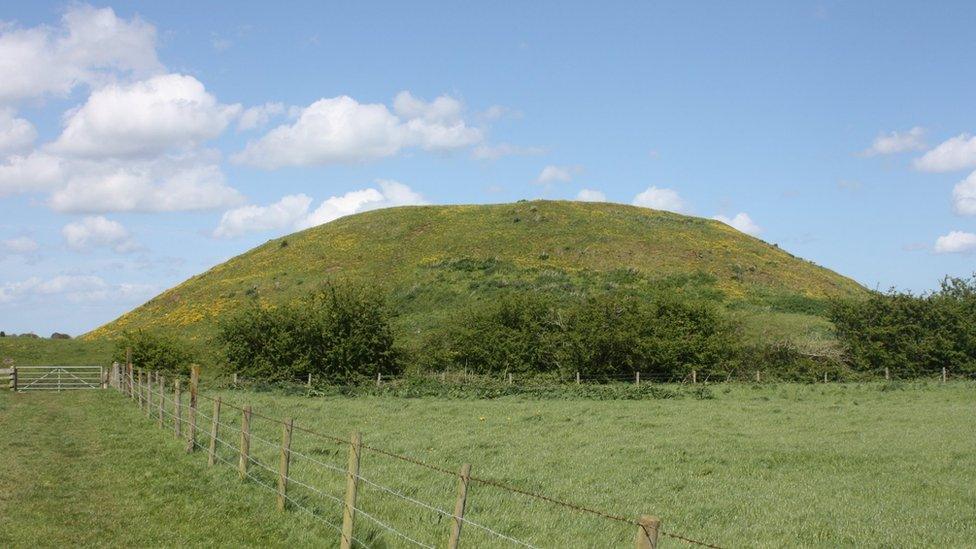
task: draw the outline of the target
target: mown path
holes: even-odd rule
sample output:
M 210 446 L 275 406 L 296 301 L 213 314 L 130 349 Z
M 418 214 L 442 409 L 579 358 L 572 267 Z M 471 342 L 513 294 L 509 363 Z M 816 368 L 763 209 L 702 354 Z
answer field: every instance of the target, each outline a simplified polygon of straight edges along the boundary
M 156 430 L 147 419 L 133 412 L 133 405 L 112 391 L 81 391 L 70 393 L 11 394 L 0 392 L 0 547 L 131 546 L 322 546 L 325 536 L 296 513 L 278 514 L 273 507 L 274 495 L 240 482 L 229 468 L 209 469 L 203 456 L 187 456 L 172 433 Z

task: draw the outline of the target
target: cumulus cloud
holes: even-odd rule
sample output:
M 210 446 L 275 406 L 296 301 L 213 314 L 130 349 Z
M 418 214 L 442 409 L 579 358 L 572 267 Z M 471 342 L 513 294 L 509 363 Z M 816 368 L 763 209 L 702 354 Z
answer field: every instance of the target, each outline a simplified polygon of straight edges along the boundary
M 602 191 L 587 189 L 581 189 L 576 196 L 575 200 L 587 202 L 606 202 L 607 200 L 606 196 Z
M 312 202 L 311 198 L 303 194 L 285 196 L 276 203 L 265 206 L 250 205 L 230 210 L 224 213 L 217 228 L 213 232 L 213 236 L 220 238 L 231 238 L 240 236 L 250 232 L 259 232 L 284 229 L 297 226 L 306 215 Z
M 580 166 L 564 166 L 548 165 L 543 168 L 536 180 L 537 183 L 547 184 L 557 182 L 568 182 L 572 180 L 573 176 L 582 172 L 583 168 Z
M 245 206 L 225 212 L 218 227 L 214 230 L 213 235 L 219 238 L 230 238 L 253 232 L 276 230 L 299 230 L 319 225 L 349 215 L 369 210 L 396 206 L 426 204 L 425 198 L 408 186 L 393 180 L 377 180 L 377 188 L 372 187 L 348 192 L 339 196 L 333 196 L 325 200 L 314 210 L 310 211 L 313 199 L 303 194 L 285 196 L 276 203 L 266 206 Z
M 243 151 L 234 157 L 234 161 L 267 169 L 289 166 L 320 165 L 363 162 L 396 155 L 405 149 L 415 147 L 430 151 L 446 151 L 471 146 L 483 140 L 482 130 L 470 126 L 463 120 L 461 103 L 446 95 L 427 103 L 406 92 L 401 92 L 394 100 L 394 114 L 384 104 L 363 104 L 348 96 L 320 99 L 300 111 L 295 122 L 278 126 L 259 139 L 249 142 Z
M 238 119 L 237 131 L 245 131 L 265 126 L 273 118 L 286 112 L 285 108 L 282 103 L 274 102 L 269 102 L 262 105 L 248 108 L 243 111 Z
M 89 252 L 96 248 L 109 248 L 119 253 L 126 253 L 136 250 L 138 246 L 123 225 L 101 216 L 89 216 L 78 222 L 69 223 L 62 228 L 62 234 L 68 247 L 76 251 Z
M 149 161 L 136 163 L 122 162 L 75 163 L 67 184 L 52 193 L 48 202 L 49 206 L 56 211 L 71 213 L 145 212 L 163 212 L 209 210 L 237 206 L 244 201 L 239 192 L 226 184 L 224 175 L 212 154 L 185 156 L 167 156 Z
M 16 152 L 22 151 L 29 148 L 37 136 L 36 130 L 32 123 L 25 119 L 16 117 L 13 109 L 5 108 L 0 108 L 0 154 Z
M 26 302 L 37 298 L 54 297 L 76 303 L 104 301 L 130 301 L 150 296 L 156 289 L 152 285 L 126 283 L 120 284 L 110 284 L 100 277 L 93 275 L 60 275 L 47 279 L 34 277 L 18 282 L 0 284 L 0 303 Z
M 917 150 L 921 150 L 925 148 L 924 137 L 925 129 L 917 126 L 903 132 L 895 131 L 885 134 L 881 134 L 876 137 L 870 147 L 861 153 L 865 156 L 888 155 Z
M 78 85 L 87 84 L 101 85 L 118 77 L 149 74 L 161 69 L 156 53 L 156 29 L 137 17 L 126 20 L 119 18 L 111 8 L 95 8 L 86 4 L 70 4 L 63 14 L 59 25 L 55 27 L 44 25 L 24 29 L 12 23 L 0 23 L 0 103 L 8 103 L 50 94 L 64 96 Z
M 503 157 L 510 156 L 532 156 L 546 154 L 546 149 L 539 147 L 527 147 L 519 146 L 508 143 L 500 143 L 496 145 L 481 144 L 474 148 L 471 155 L 476 159 L 481 160 L 496 160 Z
M 26 155 L 13 155 L 0 164 L 0 197 L 9 194 L 31 192 L 41 192 L 53 189 L 60 185 L 64 176 L 61 160 L 57 157 L 43 153 L 36 152 Z
M 976 167 L 976 136 L 964 133 L 945 141 L 915 160 L 914 165 L 916 169 L 932 172 L 944 172 Z
M 947 234 L 937 238 L 934 248 L 935 252 L 940 254 L 957 253 L 970 253 L 976 251 L 976 234 L 962 231 L 952 231 Z
M 20 236 L 0 241 L 0 251 L 1 251 L 11 254 L 29 254 L 39 250 L 39 244 L 32 238 L 25 236 Z
M 956 214 L 969 216 L 976 215 L 976 171 L 974 171 L 964 180 L 955 185 L 952 195 L 953 209 Z
M 50 152 L 66 155 L 94 158 L 117 157 L 146 157 L 160 154 L 175 148 L 188 149 L 203 141 L 217 137 L 241 110 L 240 105 L 222 105 L 206 91 L 203 84 L 191 76 L 176 74 L 165 74 L 129 84 L 112 84 L 94 91 L 85 104 L 67 114 L 62 134 L 49 148 Z
M 650 186 L 644 191 L 635 196 L 632 205 L 661 210 L 665 210 L 680 213 L 687 213 L 689 208 L 685 201 L 681 198 L 677 191 L 667 188 L 659 188 L 655 186 Z
M 754 236 L 758 236 L 762 230 L 751 218 L 746 212 L 741 212 L 730 218 L 723 215 L 719 215 L 713 216 L 713 219 L 717 220 L 730 226 L 741 232 Z

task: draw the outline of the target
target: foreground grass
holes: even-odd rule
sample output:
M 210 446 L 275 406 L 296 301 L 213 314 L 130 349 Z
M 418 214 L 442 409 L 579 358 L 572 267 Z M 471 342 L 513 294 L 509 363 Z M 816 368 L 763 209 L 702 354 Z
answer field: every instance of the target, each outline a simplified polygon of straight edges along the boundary
M 250 485 L 243 485 L 228 467 L 220 471 L 209 469 L 199 455 L 187 456 L 171 433 L 153 429 L 128 401 L 111 391 L 82 391 L 58 394 L 50 393 L 11 394 L 0 391 L 0 537 L 0 547 L 148 546 L 216 546 L 320 545 L 324 532 L 298 514 L 278 515 L 269 502 L 273 496 Z
M 345 437 L 354 429 L 362 432 L 366 443 L 456 470 L 464 462 L 472 463 L 474 474 L 632 518 L 643 512 L 660 515 L 667 530 L 726 546 L 976 546 L 976 440 L 971 421 L 976 385 L 969 383 L 921 384 L 718 386 L 714 400 L 592 401 L 548 401 L 508 399 L 468 401 L 381 398 L 325 399 L 224 391 L 225 401 L 253 405 L 255 412 L 276 417 L 295 417 L 298 425 Z M 539 546 L 625 546 L 633 542 L 632 528 L 475 483 L 469 493 L 469 516 L 474 521 Z M 369 451 L 363 455 L 363 477 L 446 510 L 453 509 L 455 479 Z M 367 486 L 359 500 L 364 509 L 417 540 L 442 545 L 450 525 L 442 517 Z M 294 448 L 307 456 L 340 469 L 345 466 L 347 448 L 296 431 Z M 339 498 L 343 487 L 341 474 L 299 457 L 293 464 L 293 475 Z M 269 443 L 254 442 L 255 457 L 274 469 L 280 427 L 258 417 L 252 424 L 255 434 Z M 400 540 L 379 526 L 364 523 L 361 533 L 400 547 Z M 464 534 L 469 545 L 500 546 L 499 540 L 470 527 Z M 321 501 L 323 515 L 338 521 L 339 507 L 309 493 L 309 501 Z M 236 425 L 238 412 L 223 415 Z
M 406 399 L 385 397 L 315 398 L 243 391 L 219 392 L 227 404 L 251 404 L 257 414 L 296 418 L 296 425 L 343 437 L 358 429 L 367 443 L 455 471 L 464 462 L 473 463 L 473 474 L 628 517 L 647 512 L 662 516 L 664 529 L 725 546 L 967 547 L 976 545 L 976 441 L 972 427 L 974 383 L 910 384 L 715 386 L 711 401 L 688 398 L 643 401 Z M 169 430 L 161 433 L 133 404 L 110 391 L 69 394 L 0 396 L 0 459 L 0 545 L 158 545 L 334 545 L 339 536 L 321 521 L 340 522 L 340 505 L 329 497 L 342 497 L 347 446 L 298 431 L 294 432 L 292 476 L 316 491 L 293 484 L 290 494 L 297 503 L 321 517 L 313 521 L 292 504 L 290 513 L 276 515 L 273 495 L 256 483 L 272 483 L 277 464 L 281 426 L 255 415 L 252 422 L 253 479 L 241 486 L 230 465 L 207 469 L 203 453 L 187 456 Z M 633 543 L 633 528 L 472 482 L 467 518 L 498 531 L 541 547 L 628 546 Z M 358 505 L 384 526 L 360 515 L 355 536 L 373 547 L 400 547 L 409 545 L 385 526 L 425 543 L 443 547 L 450 529 L 449 519 L 364 483 Z M 446 511 L 453 508 L 457 479 L 367 450 L 362 454 L 362 477 Z M 222 415 L 220 458 L 233 461 L 240 413 L 225 404 Z M 474 527 L 465 527 L 463 545 L 492 548 L 506 543 Z M 200 413 L 211 414 L 210 401 L 201 400 Z M 666 538 L 663 547 L 684 546 Z M 200 417 L 201 430 L 208 431 L 207 418 Z

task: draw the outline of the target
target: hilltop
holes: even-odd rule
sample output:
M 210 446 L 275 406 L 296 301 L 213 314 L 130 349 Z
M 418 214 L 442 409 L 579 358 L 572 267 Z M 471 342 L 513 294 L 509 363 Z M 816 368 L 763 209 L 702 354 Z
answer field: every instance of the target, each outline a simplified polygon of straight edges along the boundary
M 270 241 L 187 280 L 119 318 L 83 336 L 88 339 L 113 338 L 130 329 L 153 329 L 181 335 L 201 342 L 210 337 L 220 319 L 254 300 L 268 306 L 297 299 L 328 280 L 378 285 L 388 291 L 397 313 L 396 327 L 408 340 L 450 320 L 458 312 L 515 287 L 565 296 L 612 290 L 636 292 L 662 288 L 716 301 L 763 334 L 799 336 L 811 331 L 826 331 L 818 314 L 826 298 L 859 296 L 866 292 L 856 282 L 714 220 L 619 204 L 558 201 L 524 201 L 509 204 L 396 207 L 357 214 Z

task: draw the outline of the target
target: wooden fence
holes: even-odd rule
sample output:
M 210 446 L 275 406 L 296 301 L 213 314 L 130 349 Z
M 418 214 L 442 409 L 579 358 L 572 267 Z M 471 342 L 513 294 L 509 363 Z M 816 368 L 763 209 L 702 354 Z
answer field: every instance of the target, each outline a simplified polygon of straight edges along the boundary
M 463 464 L 457 472 L 368 445 L 357 431 L 344 438 L 322 433 L 297 425 L 292 418 L 278 419 L 259 414 L 247 405 L 237 406 L 200 392 L 198 366 L 192 366 L 188 388 L 177 378 L 168 380 L 157 372 L 144 372 L 130 363 L 124 366 L 113 365 L 109 380 L 112 387 L 138 404 L 141 411 L 161 429 L 168 429 L 171 420 L 174 436 L 185 441 L 185 452 L 206 452 L 208 465 L 215 466 L 219 461 L 235 469 L 241 479 L 249 479 L 275 493 L 274 505 L 278 511 L 299 510 L 309 514 L 336 530 L 342 549 L 369 546 L 357 533 L 357 521 L 365 520 L 389 533 L 404 544 L 425 547 L 434 547 L 390 525 L 381 518 L 363 510 L 360 487 L 369 486 L 397 498 L 405 505 L 413 505 L 446 518 L 442 539 L 449 549 L 456 549 L 463 541 L 465 531 L 474 528 L 495 539 L 492 545 L 507 544 L 534 547 L 531 543 L 466 517 L 470 499 L 469 486 L 473 483 L 487 485 L 595 517 L 619 525 L 628 525 L 634 529 L 634 546 L 638 549 L 657 548 L 661 536 L 709 547 L 715 546 L 663 530 L 659 517 L 648 515 L 626 518 L 472 475 L 472 464 Z M 409 463 L 456 479 L 456 498 L 452 511 L 440 508 L 365 477 L 361 467 L 363 452 L 372 452 Z M 296 457 L 343 476 L 345 480 L 345 493 L 342 499 L 317 489 L 293 476 L 290 466 Z M 294 450 L 292 443 L 296 431 L 308 436 L 321 438 L 347 447 L 348 457 L 345 470 Z M 328 520 L 289 494 L 293 486 L 310 489 L 325 500 L 334 500 L 341 508 L 341 525 Z M 280 444 L 256 438 L 251 427 L 254 417 L 280 424 L 281 430 Z M 251 453 L 254 440 L 278 446 L 278 466 L 259 460 Z M 252 469 L 277 478 L 273 485 L 259 480 Z M 238 428 L 225 421 L 229 409 L 241 419 Z M 225 447 L 233 451 L 237 459 L 229 460 L 219 455 L 218 447 Z M 210 403 L 210 416 L 200 408 L 201 400 Z M 236 442 L 227 441 L 228 430 L 233 430 Z

